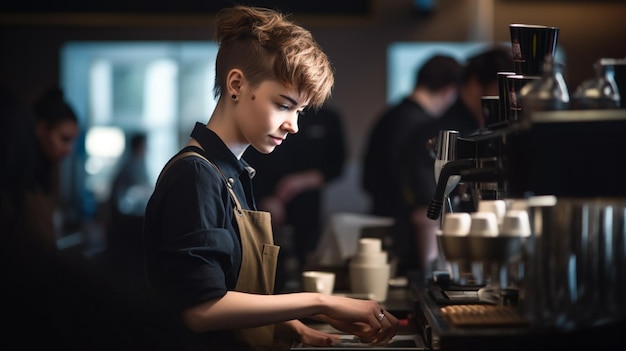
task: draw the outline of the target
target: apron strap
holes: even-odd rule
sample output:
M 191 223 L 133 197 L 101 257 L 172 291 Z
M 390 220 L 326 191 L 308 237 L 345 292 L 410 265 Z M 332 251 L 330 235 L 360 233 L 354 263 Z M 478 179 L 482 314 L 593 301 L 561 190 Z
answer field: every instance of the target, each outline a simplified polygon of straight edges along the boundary
M 216 165 L 201 154 L 195 151 L 189 151 L 179 154 L 171 160 L 165 165 L 163 170 L 159 176 L 157 180 L 157 185 L 162 177 L 169 168 L 177 161 L 183 158 L 188 157 L 194 156 L 200 158 L 205 161 L 216 169 L 220 175 L 230 194 L 232 198 L 236 205 L 236 213 L 239 217 L 243 215 L 241 205 L 232 188 L 232 184 L 228 180 L 221 170 Z

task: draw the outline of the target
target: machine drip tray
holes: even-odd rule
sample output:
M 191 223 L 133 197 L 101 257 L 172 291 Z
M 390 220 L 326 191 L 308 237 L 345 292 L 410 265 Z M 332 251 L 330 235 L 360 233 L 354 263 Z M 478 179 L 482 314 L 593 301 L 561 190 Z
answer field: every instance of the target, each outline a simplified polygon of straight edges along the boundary
M 471 287 L 449 286 L 445 288 L 435 285 L 429 286 L 428 291 L 431 297 L 440 305 L 463 304 L 477 304 L 481 303 L 478 296 L 478 291 L 482 286 Z

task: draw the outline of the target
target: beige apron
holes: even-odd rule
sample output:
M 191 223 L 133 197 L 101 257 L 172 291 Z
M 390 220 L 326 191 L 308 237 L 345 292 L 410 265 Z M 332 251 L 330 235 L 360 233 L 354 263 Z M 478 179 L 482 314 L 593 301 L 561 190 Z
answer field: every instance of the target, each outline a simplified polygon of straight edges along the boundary
M 239 274 L 234 291 L 262 294 L 273 294 L 279 249 L 279 246 L 274 245 L 273 240 L 270 212 L 243 210 L 232 188 L 232 184 L 223 174 L 217 166 L 198 153 L 194 152 L 185 152 L 174 159 L 171 163 L 180 158 L 192 155 L 200 157 L 216 168 L 221 175 L 236 205 L 233 210 L 239 228 L 242 251 L 242 260 Z M 234 330 L 237 340 L 255 350 L 271 350 L 274 337 L 274 324 L 253 328 Z

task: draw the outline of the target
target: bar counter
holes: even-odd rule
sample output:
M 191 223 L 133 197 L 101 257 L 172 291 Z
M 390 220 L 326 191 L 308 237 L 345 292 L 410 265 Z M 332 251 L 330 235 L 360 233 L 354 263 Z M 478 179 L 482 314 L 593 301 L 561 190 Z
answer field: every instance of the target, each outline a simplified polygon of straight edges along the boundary
M 445 351 L 496 350 L 500 351 L 523 350 L 559 350 L 578 349 L 617 351 L 626 349 L 626 321 L 611 322 L 601 326 L 570 331 L 543 330 L 533 327 L 519 314 L 507 323 L 496 323 L 466 326 L 453 324 L 443 311 L 441 307 L 458 306 L 476 306 L 475 302 L 443 303 L 437 295 L 438 287 L 432 281 L 424 282 L 412 279 L 407 288 L 390 288 L 387 300 L 382 304 L 384 308 L 396 316 L 402 322 L 397 335 L 401 341 L 408 338 L 415 341 L 415 346 L 408 347 L 400 342 L 387 347 L 379 346 L 364 347 L 363 345 L 353 346 L 343 344 L 333 347 L 322 349 L 329 350 L 364 349 L 373 350 L 440 350 Z M 339 332 L 327 324 L 310 321 L 305 321 L 314 328 L 328 332 Z M 290 350 L 314 349 L 301 345 L 294 345 Z

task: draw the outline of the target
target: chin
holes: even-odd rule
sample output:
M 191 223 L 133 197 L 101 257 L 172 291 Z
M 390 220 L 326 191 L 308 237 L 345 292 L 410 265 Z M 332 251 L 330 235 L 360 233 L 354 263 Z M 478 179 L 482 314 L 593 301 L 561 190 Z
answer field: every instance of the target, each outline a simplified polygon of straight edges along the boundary
M 273 152 L 275 150 L 276 146 L 265 146 L 261 147 L 254 147 L 257 151 L 263 154 L 269 154 Z

